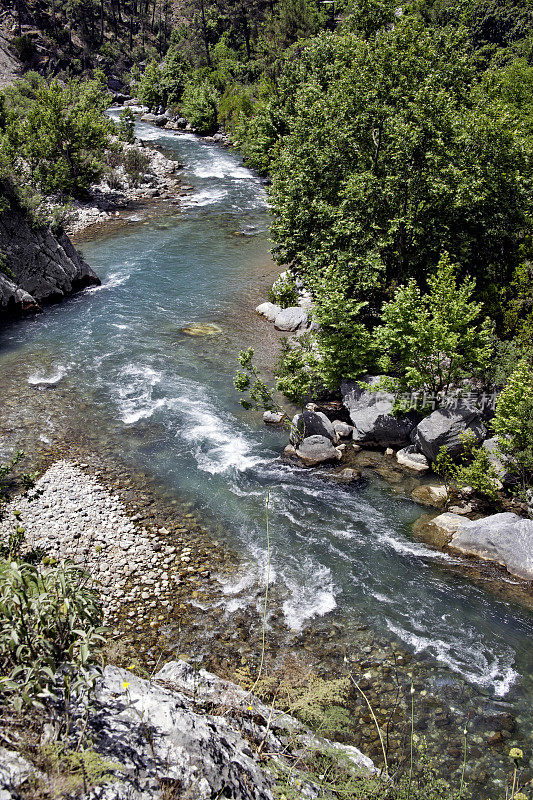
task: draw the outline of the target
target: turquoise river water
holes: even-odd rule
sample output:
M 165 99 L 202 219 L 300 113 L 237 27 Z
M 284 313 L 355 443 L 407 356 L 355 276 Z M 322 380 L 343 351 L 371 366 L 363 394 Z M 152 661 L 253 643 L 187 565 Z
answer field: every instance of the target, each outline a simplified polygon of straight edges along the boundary
M 268 372 L 270 361 L 267 351 L 279 338 L 252 311 L 277 273 L 269 254 L 267 199 L 262 182 L 243 167 L 237 155 L 185 133 L 179 135 L 138 124 L 138 135 L 156 142 L 168 154 L 185 164 L 184 179 L 194 187 L 174 213 L 146 220 L 140 212 L 128 225 L 83 243 L 83 255 L 102 279 L 102 286 L 88 290 L 33 319 L 16 322 L 0 333 L 0 361 L 15 356 L 28 365 L 26 382 L 70 381 L 96 405 L 103 406 L 119 426 L 144 432 L 138 448 L 133 447 L 129 456 L 223 525 L 232 546 L 242 554 L 243 568 L 224 588 L 229 613 L 257 600 L 266 569 L 264 510 L 266 491 L 270 491 L 271 583 L 277 587 L 286 627 L 296 634 L 330 615 L 349 628 L 351 619 L 363 620 L 380 634 L 396 641 L 432 666 L 437 682 L 469 686 L 484 700 L 518 715 L 526 725 L 532 689 L 531 619 L 526 612 L 491 595 L 450 568 L 453 558 L 412 539 L 410 527 L 422 509 L 377 479 L 350 491 L 282 462 L 279 457 L 287 434 L 263 427 L 260 417 L 241 410 L 232 383 L 238 351 L 261 335 L 265 352 L 258 354 Z M 223 330 L 217 337 L 199 338 L 185 336 L 179 329 L 193 322 L 215 323 Z

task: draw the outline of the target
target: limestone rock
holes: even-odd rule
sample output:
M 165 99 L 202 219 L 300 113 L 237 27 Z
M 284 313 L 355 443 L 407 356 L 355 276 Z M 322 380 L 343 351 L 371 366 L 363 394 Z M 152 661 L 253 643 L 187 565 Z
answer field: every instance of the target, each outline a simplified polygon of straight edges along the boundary
M 525 519 L 511 512 L 495 514 L 478 520 L 466 520 L 460 517 L 462 524 L 458 524 L 452 536 L 449 546 L 454 549 L 466 554 L 477 556 L 482 559 L 498 563 L 506 568 L 508 572 L 522 579 L 533 581 L 533 520 Z
M 447 492 L 445 487 L 431 484 L 425 484 L 415 488 L 411 494 L 412 499 L 424 505 L 436 507 L 444 506 L 447 499 Z
M 0 188 L 9 206 L 0 213 L 0 250 L 5 256 L 9 274 L 0 273 L 0 315 L 6 313 L 18 315 L 38 310 L 41 304 L 56 301 L 75 291 L 91 285 L 98 285 L 100 281 L 94 272 L 78 253 L 64 232 L 54 234 L 49 228 L 32 226 L 27 215 L 22 210 L 9 188 L 2 182 Z
M 296 449 L 296 454 L 302 463 L 306 466 L 314 466 L 318 464 L 331 461 L 340 460 L 341 454 L 334 446 L 330 439 L 324 436 L 318 435 L 313 435 L 309 437 L 306 437 Z
M 277 316 L 281 313 L 282 309 L 279 305 L 269 302 L 265 302 L 256 307 L 256 312 L 263 316 L 270 322 L 274 322 Z
M 334 420 L 332 424 L 335 431 L 338 436 L 344 438 L 349 438 L 352 434 L 354 427 L 340 420 Z
M 435 461 L 441 447 L 445 446 L 452 457 L 459 455 L 463 447 L 460 436 L 468 430 L 472 432 L 476 440 L 481 443 L 486 435 L 486 429 L 480 417 L 480 412 L 474 407 L 460 401 L 451 406 L 438 409 L 422 420 L 413 431 L 411 438 L 417 449 L 421 452 L 431 461 Z
M 283 331 L 295 331 L 298 329 L 306 326 L 308 321 L 308 316 L 305 310 L 300 307 L 295 306 L 280 310 L 275 319 L 274 324 L 277 329 Z
M 396 452 L 396 457 L 398 464 L 414 471 L 421 473 L 429 470 L 430 466 L 425 456 L 421 452 L 420 454 L 412 444 Z
M 279 411 L 265 411 L 263 414 L 263 422 L 270 424 L 279 424 L 283 422 L 286 418 L 286 416 L 283 412 Z
M 347 409 L 354 427 L 352 437 L 354 442 L 385 447 L 401 447 L 408 444 L 411 433 L 419 418 L 414 411 L 402 416 L 393 416 L 392 411 L 395 399 L 393 394 L 385 391 L 375 389 L 381 380 L 381 376 L 368 376 L 363 383 L 363 388 L 357 381 L 342 381 L 341 386 L 341 393 L 343 397 L 343 403 Z M 364 390 L 365 382 L 369 388 Z
M 87 727 L 98 753 L 117 764 L 116 780 L 94 795 L 107 800 L 151 800 L 161 797 L 161 782 L 178 787 L 181 800 L 211 800 L 222 795 L 239 800 L 273 800 L 274 777 L 262 764 L 257 752 L 260 745 L 280 762 L 294 764 L 292 753 L 311 748 L 330 752 L 335 750 L 350 763 L 355 774 L 375 772 L 372 762 L 355 748 L 336 744 L 315 736 L 294 719 L 284 713 L 272 716 L 271 710 L 248 692 L 201 669 L 196 669 L 181 660 L 165 665 L 151 681 L 142 679 L 125 670 L 110 666 L 105 669 L 96 691 L 96 700 L 90 711 Z M 303 796 L 311 798 L 318 796 L 317 788 L 308 782 Z
M 302 414 L 298 414 L 293 417 L 290 439 L 292 444 L 296 444 L 303 439 L 316 435 L 328 438 L 332 442 L 337 443 L 337 435 L 331 421 L 321 412 L 317 412 L 305 410 Z
M 2 789 L 7 797 L 11 797 L 10 790 L 16 789 L 26 782 L 29 778 L 38 776 L 40 774 L 33 765 L 19 754 L 0 746 L 0 798 L 2 798 Z

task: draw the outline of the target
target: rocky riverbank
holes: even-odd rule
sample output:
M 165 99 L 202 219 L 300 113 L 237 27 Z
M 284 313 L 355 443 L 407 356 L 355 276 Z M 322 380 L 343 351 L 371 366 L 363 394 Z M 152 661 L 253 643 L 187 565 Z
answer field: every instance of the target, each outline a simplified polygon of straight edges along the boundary
M 188 190 L 183 186 L 179 176 L 181 165 L 165 156 L 158 150 L 139 140 L 132 144 L 124 144 L 124 153 L 139 152 L 145 162 L 137 179 L 133 180 L 126 172 L 123 166 L 117 167 L 110 177 L 109 173 L 100 183 L 91 187 L 89 200 L 85 202 L 73 201 L 69 220 L 66 226 L 68 234 L 78 239 L 85 235 L 90 235 L 96 230 L 115 224 L 121 224 L 132 212 L 155 206 L 159 212 L 161 205 L 179 205 L 179 196 L 186 195 Z

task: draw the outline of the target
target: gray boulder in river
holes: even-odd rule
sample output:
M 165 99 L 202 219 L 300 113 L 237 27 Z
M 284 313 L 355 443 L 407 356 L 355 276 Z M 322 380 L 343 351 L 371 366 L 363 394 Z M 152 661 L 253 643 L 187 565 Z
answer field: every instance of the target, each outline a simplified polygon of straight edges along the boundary
M 470 520 L 460 515 L 452 513 L 444 513 L 433 519 L 430 524 L 448 535 L 450 547 L 465 554 L 474 555 L 484 560 L 496 562 L 505 567 L 509 573 L 526 580 L 533 581 L 533 520 L 528 520 L 510 512 L 496 514 L 476 520 Z
M 79 254 L 63 231 L 54 234 L 50 228 L 33 226 L 8 188 L 1 183 L 0 193 L 7 206 L 0 214 L 0 250 L 3 256 L 4 265 L 0 267 L 0 319 L 6 315 L 18 315 L 39 311 L 41 304 L 54 302 L 71 293 L 91 285 L 99 285 L 101 281 Z
M 325 436 L 319 435 L 313 435 L 305 438 L 296 449 L 296 454 L 304 466 L 314 466 L 321 463 L 339 460 L 341 459 L 341 451 L 333 445 L 332 441 Z
M 296 444 L 303 439 L 316 435 L 327 438 L 332 442 L 336 443 L 338 438 L 332 423 L 324 413 L 320 412 L 315 412 L 306 410 L 302 413 L 294 416 L 292 422 L 292 427 L 290 435 L 290 440 L 292 444 Z
M 421 452 L 431 461 L 435 461 L 441 447 L 445 446 L 452 457 L 459 455 L 462 450 L 461 434 L 470 431 L 474 436 L 477 442 L 481 443 L 486 435 L 486 428 L 482 421 L 479 410 L 468 404 L 459 401 L 451 406 L 438 409 L 422 420 L 413 432 L 411 438 L 417 449 Z
M 411 433 L 420 417 L 414 411 L 400 416 L 392 414 L 395 398 L 393 394 L 385 391 L 376 389 L 382 379 L 380 376 L 369 376 L 362 381 L 343 380 L 341 384 L 341 392 L 344 405 L 347 409 L 354 427 L 352 435 L 354 442 L 358 444 L 367 444 L 385 447 L 402 447 L 409 443 Z M 364 388 L 365 382 L 369 388 Z

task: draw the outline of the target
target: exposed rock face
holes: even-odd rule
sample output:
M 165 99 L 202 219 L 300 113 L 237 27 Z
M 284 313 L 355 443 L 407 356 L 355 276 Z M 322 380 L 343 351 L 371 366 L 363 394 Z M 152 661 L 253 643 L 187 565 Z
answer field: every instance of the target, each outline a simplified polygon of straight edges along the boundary
M 445 446 L 452 457 L 459 455 L 463 446 L 459 436 L 467 431 L 471 431 L 477 441 L 482 442 L 486 435 L 486 429 L 481 419 L 479 411 L 470 405 L 458 402 L 452 406 L 438 409 L 421 421 L 413 432 L 411 438 L 417 449 L 421 452 L 431 461 L 435 461 L 441 447 Z
M 302 414 L 298 414 L 293 417 L 292 424 L 293 425 L 290 436 L 290 440 L 292 444 L 296 444 L 302 439 L 314 436 L 319 436 L 328 438 L 332 442 L 337 443 L 337 435 L 331 421 L 321 412 L 310 411 L 306 410 Z M 297 431 L 301 434 L 299 437 Z
M 377 386 L 381 380 L 380 376 L 370 376 L 365 379 L 364 383 L 368 384 L 369 390 L 364 389 L 355 381 L 342 381 L 341 390 L 344 405 L 348 409 L 354 428 L 352 436 L 354 442 L 385 447 L 401 447 L 409 443 L 410 436 L 419 418 L 415 412 L 400 416 L 393 415 L 392 411 L 395 399 L 393 394 L 382 390 L 371 390 L 371 387 Z
M 144 680 L 116 667 L 107 667 L 97 690 L 95 706 L 89 717 L 89 728 L 97 751 L 117 764 L 116 781 L 91 793 L 91 797 L 109 800 L 153 800 L 162 796 L 162 784 L 178 789 L 181 800 L 211 800 L 216 797 L 230 797 L 236 800 L 273 800 L 273 775 L 261 764 L 257 751 L 259 746 L 274 757 L 278 764 L 291 763 L 291 753 L 306 748 L 333 749 L 353 764 L 354 772 L 373 773 L 373 763 L 355 748 L 336 744 L 314 736 L 294 719 L 284 714 L 275 714 L 248 692 L 203 670 L 197 670 L 182 661 L 166 664 L 152 681 Z M 312 798 L 318 796 L 318 788 L 306 782 L 297 796 Z
M 0 273 L 0 319 L 7 314 L 19 315 L 40 310 L 41 304 L 57 301 L 66 295 L 90 285 L 98 285 L 100 280 L 76 250 L 64 232 L 55 235 L 47 228 L 32 228 L 26 216 L 13 199 L 9 208 L 0 213 L 0 249 L 4 256 L 9 274 Z
M 512 485 L 516 480 L 516 478 L 508 468 L 502 456 L 499 452 L 499 448 L 497 438 L 493 437 L 484 441 L 482 447 L 487 451 L 490 463 L 494 468 L 499 480 L 505 485 Z
M 306 437 L 296 450 L 296 453 L 301 462 L 306 466 L 314 466 L 321 463 L 332 461 L 340 460 L 341 456 L 341 452 L 335 447 L 329 438 L 319 435 L 313 435 L 309 437 Z
M 276 329 L 283 331 L 295 331 L 298 329 L 306 326 L 308 321 L 308 316 L 305 310 L 300 307 L 295 306 L 281 310 L 275 318 L 274 322 Z
M 533 520 L 524 519 L 510 512 L 496 514 L 477 520 L 469 520 L 458 514 L 444 513 L 432 520 L 432 524 L 449 535 L 449 547 L 468 555 L 474 555 L 484 560 L 495 562 L 505 567 L 511 574 L 526 580 L 533 581 Z

